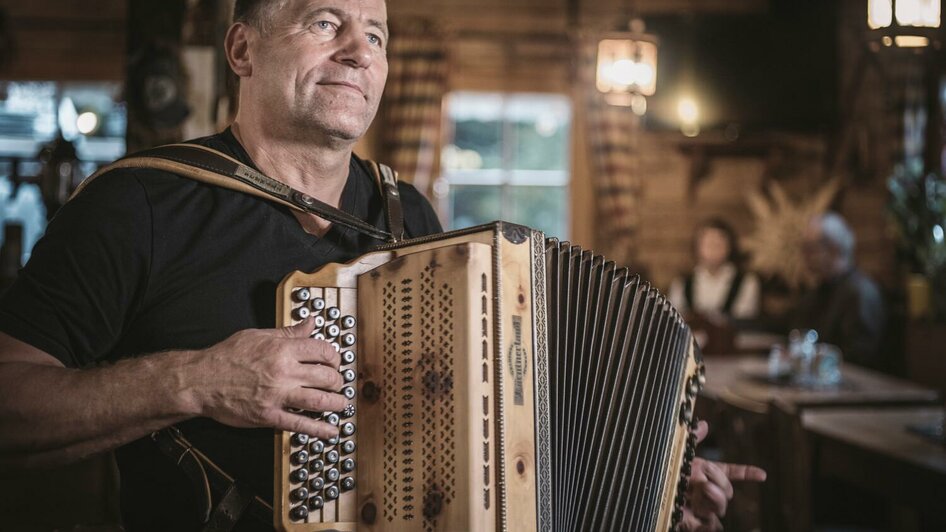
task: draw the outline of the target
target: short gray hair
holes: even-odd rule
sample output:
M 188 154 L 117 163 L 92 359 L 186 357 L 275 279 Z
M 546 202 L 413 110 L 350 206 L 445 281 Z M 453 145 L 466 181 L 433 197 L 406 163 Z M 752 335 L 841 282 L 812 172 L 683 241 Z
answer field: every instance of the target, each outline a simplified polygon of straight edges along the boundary
M 813 219 L 819 223 L 823 239 L 840 253 L 844 257 L 849 260 L 853 258 L 856 243 L 856 239 L 852 231 L 842 216 L 835 212 L 829 211 Z
M 233 12 L 233 23 L 244 23 L 256 29 L 261 33 L 268 33 L 271 20 L 276 10 L 284 8 L 287 0 L 235 0 Z

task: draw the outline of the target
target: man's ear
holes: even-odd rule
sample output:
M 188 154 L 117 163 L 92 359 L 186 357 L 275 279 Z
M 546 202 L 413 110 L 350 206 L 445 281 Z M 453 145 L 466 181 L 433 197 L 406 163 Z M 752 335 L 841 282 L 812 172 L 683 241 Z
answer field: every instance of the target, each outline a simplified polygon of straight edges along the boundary
M 238 77 L 249 77 L 252 73 L 252 64 L 249 49 L 249 43 L 251 38 L 251 34 L 254 30 L 244 23 L 239 22 L 232 25 L 228 31 L 225 40 L 225 51 L 228 62 L 231 68 Z

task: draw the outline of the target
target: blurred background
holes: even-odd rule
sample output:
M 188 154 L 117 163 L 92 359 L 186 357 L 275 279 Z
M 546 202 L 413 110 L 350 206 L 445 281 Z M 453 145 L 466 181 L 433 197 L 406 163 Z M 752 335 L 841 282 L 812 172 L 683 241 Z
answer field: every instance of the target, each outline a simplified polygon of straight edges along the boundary
M 429 197 L 446 228 L 461 228 L 501 218 L 529 225 L 633 267 L 673 297 L 699 333 L 707 361 L 708 382 L 700 408 L 715 428 L 703 452 L 713 457 L 762 464 L 772 473 L 765 486 L 741 488 L 728 522 L 731 529 L 830 529 L 929 530 L 945 525 L 936 498 L 946 492 L 942 394 L 946 389 L 946 190 L 943 134 L 946 72 L 940 0 L 397 0 L 389 2 L 390 76 L 378 118 L 356 152 L 390 164 Z M 49 219 L 83 178 L 115 158 L 150 146 L 215 133 L 226 126 L 238 104 L 221 46 L 233 5 L 228 0 L 0 0 L 0 283 L 10 283 Z M 796 319 L 805 299 L 825 286 L 805 257 L 808 220 L 827 211 L 839 214 L 856 240 L 851 261 L 880 294 L 870 359 L 862 359 L 823 329 L 820 340 L 841 346 L 837 354 L 788 331 L 822 328 Z M 724 223 L 726 262 L 750 288 L 699 289 L 692 282 L 724 271 L 703 263 L 702 240 L 708 220 Z M 717 303 L 703 306 L 693 298 L 704 292 Z M 857 314 L 862 309 L 842 307 L 841 314 Z

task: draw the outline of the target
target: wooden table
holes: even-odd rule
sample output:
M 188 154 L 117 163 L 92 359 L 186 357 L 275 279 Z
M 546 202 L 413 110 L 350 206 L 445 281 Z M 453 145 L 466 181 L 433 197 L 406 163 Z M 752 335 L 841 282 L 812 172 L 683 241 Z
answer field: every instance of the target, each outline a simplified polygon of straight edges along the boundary
M 808 410 L 801 414 L 802 426 L 809 436 L 813 471 L 817 477 L 836 478 L 875 494 L 900 506 L 912 509 L 918 515 L 914 525 L 919 529 L 940 528 L 946 521 L 942 514 L 946 487 L 946 445 L 909 430 L 914 426 L 932 427 L 937 424 L 942 427 L 945 412 L 943 408 L 929 407 L 897 407 L 884 409 L 866 408 L 833 408 Z
M 764 525 L 765 530 L 808 530 L 811 526 L 810 502 L 812 461 L 806 433 L 801 423 L 801 415 L 814 409 L 846 407 L 855 408 L 941 406 L 941 398 L 935 390 L 851 364 L 842 364 L 842 382 L 836 386 L 823 388 L 805 387 L 772 381 L 768 378 L 766 358 L 755 356 L 709 357 L 705 359 L 707 381 L 697 403 L 698 411 L 715 425 L 721 450 L 726 461 L 743 461 L 764 467 L 771 473 L 760 495 L 763 500 L 757 515 L 750 516 L 749 523 L 737 523 L 736 528 Z
M 707 383 L 700 397 L 712 401 L 731 401 L 750 410 L 763 413 L 775 402 L 798 407 L 822 406 L 896 404 L 932 404 L 938 402 L 940 394 L 935 390 L 851 364 L 842 364 L 842 381 L 838 386 L 825 388 L 809 388 L 774 382 L 768 379 L 768 360 L 755 356 L 705 358 Z

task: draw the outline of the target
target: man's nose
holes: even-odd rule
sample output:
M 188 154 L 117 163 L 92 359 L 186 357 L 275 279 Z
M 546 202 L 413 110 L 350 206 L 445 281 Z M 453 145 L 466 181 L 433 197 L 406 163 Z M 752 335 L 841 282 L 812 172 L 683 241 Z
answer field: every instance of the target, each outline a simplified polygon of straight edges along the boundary
M 372 44 L 368 42 L 367 36 L 363 31 L 357 30 L 351 30 L 346 33 L 340 43 L 340 46 L 334 56 L 335 61 L 357 68 L 366 68 L 371 65 L 375 52 L 372 48 Z

